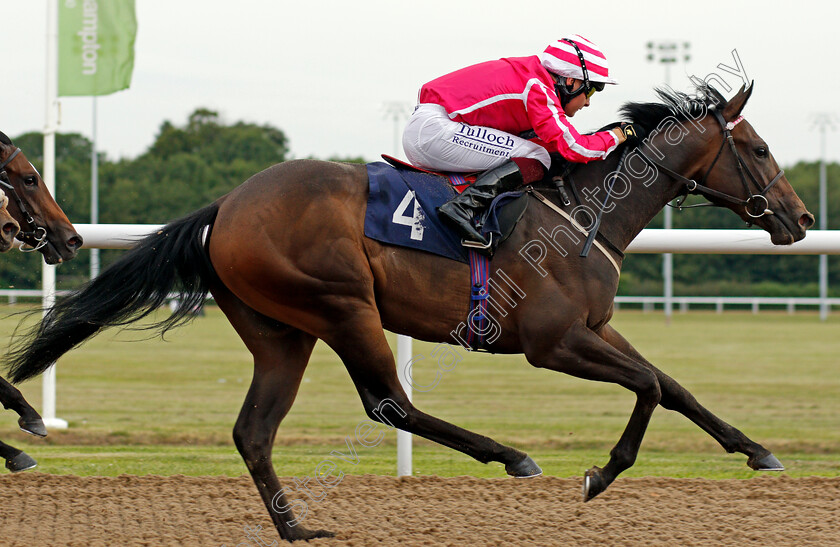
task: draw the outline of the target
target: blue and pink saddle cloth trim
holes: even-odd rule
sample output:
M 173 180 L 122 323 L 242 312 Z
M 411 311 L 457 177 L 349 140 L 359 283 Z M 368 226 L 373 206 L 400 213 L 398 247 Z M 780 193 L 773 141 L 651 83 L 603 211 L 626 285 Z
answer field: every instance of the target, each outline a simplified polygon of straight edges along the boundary
M 489 296 L 489 260 L 487 256 L 462 246 L 460 237 L 437 217 L 437 208 L 454 197 L 474 181 L 476 177 L 453 173 L 434 173 L 423 171 L 384 155 L 391 164 L 380 162 L 367 164 L 370 191 L 365 217 L 365 236 L 384 243 L 417 249 L 470 265 L 471 300 L 470 307 L 473 327 L 468 329 L 467 342 L 472 348 L 480 348 L 484 344 L 480 333 L 487 331 L 487 300 Z M 521 192 L 500 195 L 494 202 L 481 231 L 497 238 L 501 236 L 501 228 L 495 212 L 510 200 L 520 196 Z

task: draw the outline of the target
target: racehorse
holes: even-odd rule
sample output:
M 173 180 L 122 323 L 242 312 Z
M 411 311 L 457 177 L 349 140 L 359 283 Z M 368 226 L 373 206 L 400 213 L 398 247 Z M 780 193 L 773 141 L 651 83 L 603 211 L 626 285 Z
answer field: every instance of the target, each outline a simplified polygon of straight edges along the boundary
M 29 404 L 18 390 L 0 376 L 0 403 L 6 409 L 12 409 L 20 415 L 18 422 L 22 430 L 37 436 L 45 436 L 47 432 L 39 414 Z M 8 199 L 2 189 L 0 189 L 0 253 L 9 251 L 19 230 L 19 224 L 7 211 Z M 6 459 L 6 467 L 13 472 L 21 471 L 35 467 L 36 461 L 22 451 L 0 441 L 0 458 Z
M 4 133 L 0 132 L 0 192 L 3 205 L 0 211 L 0 253 L 10 250 L 15 236 L 28 246 L 28 250 L 40 252 L 48 264 L 55 264 L 74 258 L 83 241 L 64 213 L 51 196 L 40 175 L 23 153 Z M 0 402 L 5 408 L 14 410 L 20 415 L 19 424 L 22 430 L 37 436 L 44 436 L 48 433 L 39 415 L 26 401 L 18 390 L 0 377 Z M 19 450 L 0 442 L 0 456 L 7 460 L 6 467 L 13 471 L 21 471 L 35 466 L 35 460 Z
M 20 150 L 12 142 L 6 135 L 0 132 L 0 185 L 9 199 L 8 211 L 22 228 L 16 237 L 29 246 L 30 250 L 38 250 L 48 264 L 55 264 L 74 258 L 84 241 L 50 194 L 39 173 Z
M 4 191 L 0 188 L 0 253 L 8 251 L 12 247 L 14 240 L 20 229 L 18 222 L 10 215 L 7 209 L 8 199 Z
M 164 332 L 189 318 L 209 291 L 254 357 L 254 376 L 233 431 L 234 439 L 281 537 L 289 541 L 329 536 L 331 532 L 301 527 L 275 473 L 270 456 L 277 429 L 293 402 L 316 340 L 321 339 L 340 356 L 371 420 L 389 424 L 463 452 L 483 463 L 500 461 L 511 476 L 539 475 L 541 469 L 524 453 L 416 410 L 403 391 L 383 329 L 439 344 L 450 360 L 455 351 L 445 349 L 468 313 L 470 293 L 468 266 L 427 253 L 385 245 L 363 236 L 368 184 L 365 166 L 306 160 L 281 163 L 258 174 L 212 204 L 172 223 L 146 238 L 86 286 L 59 302 L 27 336 L 18 339 L 6 362 L 16 383 L 41 373 L 59 357 L 105 327 L 129 324 L 155 311 L 173 290 L 182 292 L 181 306 L 169 317 L 152 325 Z M 591 380 L 620 384 L 637 395 L 627 426 L 603 468 L 593 467 L 584 475 L 584 500 L 593 499 L 635 462 L 650 416 L 657 405 L 682 413 L 717 440 L 726 451 L 744 453 L 751 469 L 774 470 L 783 468 L 771 452 L 701 406 L 687 390 L 642 357 L 610 324 L 623 250 L 665 205 L 687 192 L 698 193 L 769 232 L 774 244 L 790 244 L 803 238 L 814 219 L 789 184 L 763 140 L 740 114 L 754 87 L 744 87 L 729 101 L 705 85 L 693 96 L 660 90 L 661 103 L 628 103 L 621 111 L 649 134 L 644 144 L 625 156 L 626 146 L 604 161 L 583 165 L 572 173 L 579 194 L 601 199 L 608 184 L 611 196 L 599 228 L 601 248 L 585 257 L 579 257 L 586 214 L 571 215 L 546 182 L 539 187 L 551 196 L 544 202 L 531 201 L 516 230 L 491 261 L 499 280 L 493 294 L 498 335 L 489 349 L 496 353 L 523 353 L 532 365 Z M 317 477 L 335 485 L 336 476 Z

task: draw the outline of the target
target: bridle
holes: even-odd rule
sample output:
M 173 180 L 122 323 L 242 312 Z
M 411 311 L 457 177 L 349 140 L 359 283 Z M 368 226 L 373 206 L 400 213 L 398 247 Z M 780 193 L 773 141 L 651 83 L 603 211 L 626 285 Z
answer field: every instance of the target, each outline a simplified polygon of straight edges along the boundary
M 702 195 L 707 198 L 715 198 L 739 205 L 743 205 L 748 216 L 752 218 L 759 218 L 766 215 L 774 214 L 770 208 L 766 194 L 781 178 L 785 173 L 781 169 L 769 183 L 763 188 L 751 171 L 737 149 L 731 132 L 744 118 L 740 116 L 731 122 L 726 122 L 719 110 L 710 109 L 720 124 L 724 138 L 714 160 L 705 173 L 700 182 L 685 177 L 647 157 L 640 148 L 638 151 L 643 160 L 685 185 L 685 191 L 683 195 L 683 201 L 688 194 Z M 727 142 L 735 158 L 739 176 L 748 197 L 744 199 L 709 188 L 706 184 L 706 180 L 720 158 Z M 674 207 L 687 208 L 702 206 L 714 206 L 718 204 L 711 202 L 687 206 L 683 206 L 682 201 Z M 751 189 L 747 177 L 759 192 L 754 194 Z
M 27 225 L 27 231 L 22 230 L 17 234 L 16 238 L 22 241 L 29 239 L 35 243 L 30 248 L 26 249 L 20 247 L 21 252 L 30 252 L 39 250 L 48 244 L 46 228 L 38 226 L 10 181 L 6 168 L 22 150 L 15 148 L 8 158 L 0 164 L 0 186 L 15 202 L 19 210 L 23 216 Z

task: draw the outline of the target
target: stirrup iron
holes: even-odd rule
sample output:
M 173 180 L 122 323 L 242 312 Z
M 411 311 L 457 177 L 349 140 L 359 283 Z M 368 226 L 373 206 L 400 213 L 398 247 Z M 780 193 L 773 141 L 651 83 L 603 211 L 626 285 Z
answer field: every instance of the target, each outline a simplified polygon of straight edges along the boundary
M 481 243 L 477 241 L 467 240 L 462 239 L 461 243 L 463 247 L 477 249 L 482 250 L 486 250 L 492 248 L 493 244 L 493 233 L 491 232 L 487 235 L 489 235 L 489 241 L 486 245 Z

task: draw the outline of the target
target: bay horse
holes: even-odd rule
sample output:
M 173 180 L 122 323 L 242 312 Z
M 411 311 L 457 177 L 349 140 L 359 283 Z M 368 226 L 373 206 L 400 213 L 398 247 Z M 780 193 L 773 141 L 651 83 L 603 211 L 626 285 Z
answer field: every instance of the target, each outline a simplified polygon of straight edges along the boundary
M 19 414 L 18 424 L 22 430 L 40 437 L 46 436 L 47 432 L 41 417 L 16 388 L 0 376 L 0 403 L 6 410 L 11 409 Z M 8 198 L 0 188 L 0 253 L 6 252 L 13 246 L 15 236 L 19 233 L 19 224 L 7 211 Z M 34 467 L 38 463 L 24 452 L 0 441 L 0 457 L 6 461 L 6 468 L 13 472 L 23 471 Z
M 3 206 L 0 210 L 0 252 L 8 251 L 16 238 L 28 246 L 28 250 L 40 252 L 48 264 L 55 264 L 74 258 L 82 244 L 83 240 L 51 195 L 39 173 L 19 148 L 15 146 L 8 136 L 0 131 L 0 193 Z M 34 435 L 43 437 L 48 433 L 39 414 L 32 408 L 19 391 L 0 377 L 0 403 L 4 408 L 15 410 L 20 416 L 18 423 L 21 429 Z M 20 450 L 0 442 L 0 457 L 6 458 L 6 467 L 14 472 L 35 467 L 36 461 Z
M 383 329 L 446 346 L 469 312 L 470 292 L 468 266 L 427 253 L 385 245 L 365 237 L 363 227 L 369 190 L 366 166 L 297 159 L 267 168 L 209 206 L 171 223 L 147 237 L 93 281 L 56 304 L 37 327 L 16 341 L 6 361 L 13 381 L 20 382 L 43 372 L 59 357 L 104 328 L 131 324 L 163 305 L 171 291 L 182 292 L 181 305 L 172 315 L 151 325 L 163 332 L 187 320 L 209 291 L 254 357 L 254 376 L 232 435 L 281 538 L 290 541 L 330 536 L 328 531 L 306 529 L 296 520 L 288 494 L 278 481 L 270 456 L 277 429 L 293 402 L 316 340 L 321 339 L 341 358 L 373 424 L 386 423 L 460 451 L 483 463 L 500 461 L 511 476 L 539 475 L 541 469 L 523 452 L 416 410 L 404 393 Z M 665 205 L 686 192 L 702 193 L 711 202 L 768 231 L 774 244 L 789 244 L 802 239 L 814 220 L 789 184 L 763 140 L 740 115 L 754 87 L 745 85 L 730 101 L 704 85 L 693 96 L 659 89 L 661 103 L 627 103 L 621 112 L 650 133 L 642 146 L 626 156 L 627 145 L 604 161 L 578 166 L 573 175 L 578 193 L 600 203 L 608 180 L 611 196 L 599 229 L 603 250 L 579 257 L 582 237 L 559 211 L 566 207 L 544 183 L 539 188 L 550 196 L 545 203 L 532 200 L 513 235 L 493 256 L 494 274 L 508 281 L 494 286 L 496 337 L 489 349 L 495 353 L 523 353 L 532 365 L 591 380 L 619 384 L 636 394 L 636 403 L 626 427 L 603 468 L 593 467 L 584 475 L 584 500 L 593 499 L 635 462 L 649 420 L 656 405 L 682 413 L 719 442 L 726 451 L 746 454 L 751 469 L 774 470 L 783 468 L 771 452 L 701 406 L 689 392 L 639 354 L 610 324 L 623 250 Z M 620 159 L 624 166 L 621 176 L 615 174 Z M 338 477 L 315 477 L 334 484 Z
M 0 185 L 9 199 L 8 211 L 23 229 L 16 236 L 32 250 L 39 250 L 47 264 L 56 264 L 74 258 L 83 244 L 83 240 L 51 195 L 39 173 L 19 148 L 15 147 L 10 138 L 0 131 Z
M 0 253 L 7 252 L 12 246 L 16 237 L 20 230 L 19 224 L 11 215 L 7 209 L 9 200 L 4 191 L 0 188 Z

